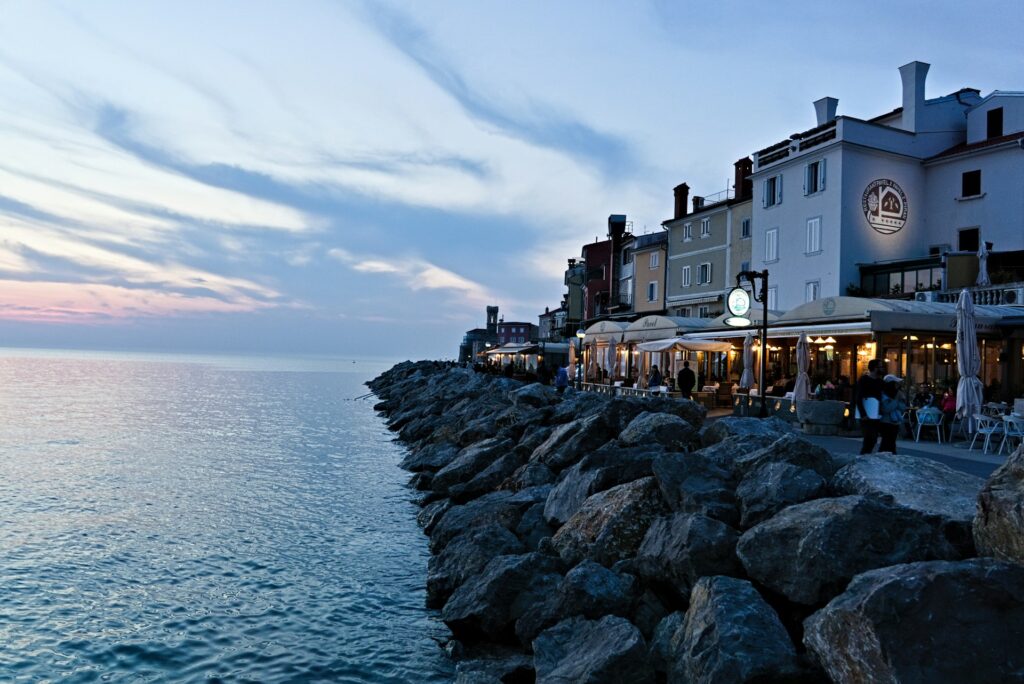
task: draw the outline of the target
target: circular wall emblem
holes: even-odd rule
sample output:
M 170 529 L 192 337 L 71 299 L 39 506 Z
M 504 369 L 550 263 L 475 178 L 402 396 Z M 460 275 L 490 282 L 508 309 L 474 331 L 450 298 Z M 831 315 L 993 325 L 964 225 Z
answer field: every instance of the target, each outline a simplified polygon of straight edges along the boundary
M 903 228 L 906 222 L 908 213 L 908 205 L 906 195 L 897 183 L 889 179 L 876 179 L 869 184 L 862 195 L 862 209 L 869 224 L 875 231 L 884 234 L 891 234 L 897 232 Z
M 824 315 L 829 316 L 833 315 L 835 311 L 836 307 L 836 303 L 834 298 L 826 298 L 823 302 L 823 311 Z

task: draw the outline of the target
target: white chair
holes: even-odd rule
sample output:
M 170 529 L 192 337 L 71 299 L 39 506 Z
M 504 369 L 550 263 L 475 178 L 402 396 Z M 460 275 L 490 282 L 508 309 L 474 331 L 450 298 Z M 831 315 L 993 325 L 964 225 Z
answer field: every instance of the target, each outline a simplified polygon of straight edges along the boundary
M 1014 446 L 1014 440 L 1018 446 L 1024 439 L 1024 419 L 1019 418 L 1012 416 L 1003 416 L 1004 428 L 1004 434 L 998 450 L 996 454 L 1001 454 L 1004 446 L 1009 445 L 1008 455 L 1012 453 Z
M 997 419 L 977 413 L 974 417 L 977 424 L 977 428 L 971 443 L 969 449 L 973 449 L 976 442 L 979 436 L 984 436 L 983 445 L 983 453 L 988 453 L 993 436 L 998 436 L 1004 434 L 1004 423 L 1001 419 Z
M 934 427 L 936 430 L 936 438 L 938 443 L 942 444 L 942 424 L 944 416 L 941 411 L 934 409 L 922 409 L 917 412 L 917 423 L 915 437 L 915 442 L 919 442 L 922 427 Z

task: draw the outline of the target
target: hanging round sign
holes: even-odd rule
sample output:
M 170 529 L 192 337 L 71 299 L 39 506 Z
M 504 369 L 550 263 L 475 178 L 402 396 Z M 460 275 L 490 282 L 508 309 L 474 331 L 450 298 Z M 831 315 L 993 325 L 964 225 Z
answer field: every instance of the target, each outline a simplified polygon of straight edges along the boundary
M 862 196 L 862 209 L 869 225 L 876 231 L 882 234 L 894 234 L 903 228 L 906 222 L 908 214 L 908 204 L 906 196 L 901 188 L 895 181 L 888 179 L 877 179 L 868 184 Z
M 729 313 L 736 317 L 746 317 L 751 308 L 750 303 L 750 296 L 748 292 L 742 288 L 736 287 L 729 292 L 727 299 L 727 306 Z

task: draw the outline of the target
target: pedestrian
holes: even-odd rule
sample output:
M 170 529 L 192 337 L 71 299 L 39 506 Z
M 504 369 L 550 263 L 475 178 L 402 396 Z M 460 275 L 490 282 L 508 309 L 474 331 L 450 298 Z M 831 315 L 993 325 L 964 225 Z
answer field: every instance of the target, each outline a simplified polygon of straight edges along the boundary
M 648 380 L 648 389 L 654 389 L 663 385 L 663 377 L 657 365 L 653 365 Z
M 896 442 L 903 420 L 903 414 L 907 407 L 906 403 L 900 394 L 902 379 L 894 375 L 886 375 L 883 379 L 883 388 L 880 403 L 880 417 L 879 428 L 881 437 L 879 452 L 896 453 Z
M 692 398 L 692 392 L 696 384 L 696 375 L 690 367 L 689 360 L 683 362 L 683 368 L 679 371 L 677 381 L 682 397 L 688 399 Z
M 546 386 L 551 382 L 551 373 L 544 361 L 540 361 L 537 368 L 537 372 L 538 382 L 543 385 Z
M 568 367 L 559 366 L 556 372 L 554 381 L 557 394 L 562 395 L 569 383 Z
M 880 359 L 873 359 L 869 361 L 867 370 L 857 382 L 855 389 L 855 400 L 856 416 L 860 421 L 863 438 L 860 454 L 870 454 L 874 449 L 879 437 L 880 404 L 883 384 L 882 379 L 885 375 L 885 362 Z

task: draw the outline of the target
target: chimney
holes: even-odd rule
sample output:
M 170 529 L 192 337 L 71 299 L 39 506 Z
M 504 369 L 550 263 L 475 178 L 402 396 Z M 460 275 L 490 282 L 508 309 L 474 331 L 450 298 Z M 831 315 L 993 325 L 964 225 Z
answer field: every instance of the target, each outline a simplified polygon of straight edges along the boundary
M 620 242 L 626 228 L 626 215 L 609 215 L 608 220 L 608 236 L 613 240 L 613 244 Z
M 748 157 L 744 157 L 734 163 L 734 197 L 737 199 L 744 199 L 752 197 L 752 184 L 750 177 L 752 170 L 752 160 Z
M 914 61 L 899 68 L 903 88 L 902 99 L 902 117 L 901 128 L 907 131 L 915 133 L 921 128 L 925 98 L 925 81 L 930 65 L 922 62 Z
M 673 218 L 677 219 L 686 215 L 689 192 L 689 186 L 684 182 L 674 188 L 674 213 Z
M 692 201 L 693 211 L 694 213 L 702 209 L 704 205 L 704 198 L 700 196 L 693 196 Z
M 815 109 L 817 122 L 816 126 L 821 126 L 835 119 L 838 103 L 838 99 L 831 97 L 824 97 L 813 102 Z

